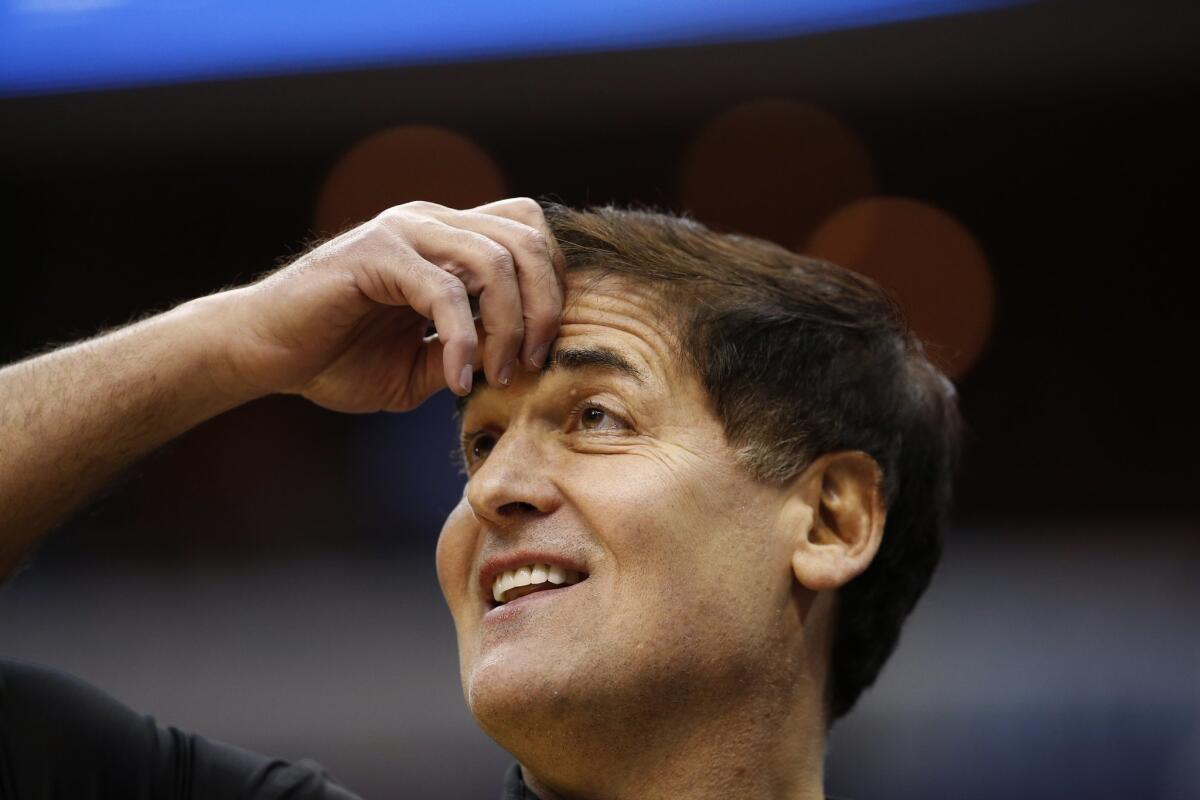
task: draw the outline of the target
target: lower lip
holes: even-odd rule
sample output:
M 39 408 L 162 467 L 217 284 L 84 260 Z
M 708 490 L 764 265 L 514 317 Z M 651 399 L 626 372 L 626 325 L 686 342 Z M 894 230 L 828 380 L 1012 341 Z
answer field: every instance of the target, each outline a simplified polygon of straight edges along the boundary
M 542 590 L 524 595 L 514 600 L 491 609 L 484 616 L 484 621 L 501 621 L 512 617 L 524 610 L 560 597 L 565 593 L 586 581 L 581 581 L 578 583 L 554 589 Z

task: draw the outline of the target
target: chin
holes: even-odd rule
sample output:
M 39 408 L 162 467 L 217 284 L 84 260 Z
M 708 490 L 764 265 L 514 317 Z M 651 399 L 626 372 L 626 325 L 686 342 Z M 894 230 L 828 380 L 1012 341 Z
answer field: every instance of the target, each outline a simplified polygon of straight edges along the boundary
M 463 674 L 464 696 L 469 710 L 481 728 L 500 744 L 515 753 L 514 745 L 530 731 L 542 735 L 571 728 L 587 704 L 583 691 L 586 684 L 565 662 L 543 649 L 523 647 L 513 644 L 493 649 Z
M 568 697 L 569 681 L 563 680 L 560 669 L 545 650 L 527 648 L 514 642 L 503 644 L 491 650 L 463 675 L 463 691 L 469 709 L 482 726 L 489 728 L 492 721 L 502 721 L 519 716 L 530 721 L 562 711 L 562 706 Z

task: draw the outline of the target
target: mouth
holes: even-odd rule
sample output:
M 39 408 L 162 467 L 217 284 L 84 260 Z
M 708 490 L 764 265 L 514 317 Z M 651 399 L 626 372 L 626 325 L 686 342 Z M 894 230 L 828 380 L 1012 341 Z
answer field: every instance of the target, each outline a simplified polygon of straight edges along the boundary
M 587 579 L 588 573 L 554 564 L 536 562 L 521 565 L 495 573 L 491 581 L 490 596 L 487 601 L 487 611 L 516 604 L 520 600 L 522 606 L 530 601 L 526 599 L 536 596 L 547 598 L 552 595 L 558 595 Z

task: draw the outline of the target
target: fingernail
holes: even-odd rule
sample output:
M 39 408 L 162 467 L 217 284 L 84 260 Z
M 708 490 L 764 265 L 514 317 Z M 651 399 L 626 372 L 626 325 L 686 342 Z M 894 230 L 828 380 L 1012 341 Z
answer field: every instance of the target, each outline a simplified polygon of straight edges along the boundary
M 468 394 L 471 390 L 473 377 L 473 370 L 471 365 L 467 365 L 463 367 L 460 376 L 460 385 L 464 394 Z
M 534 368 L 541 368 L 545 361 L 552 343 L 546 342 L 533 352 L 530 358 L 530 362 Z
M 515 360 L 511 360 L 499 370 L 497 377 L 500 384 L 506 386 L 510 384 L 513 371 L 515 364 Z

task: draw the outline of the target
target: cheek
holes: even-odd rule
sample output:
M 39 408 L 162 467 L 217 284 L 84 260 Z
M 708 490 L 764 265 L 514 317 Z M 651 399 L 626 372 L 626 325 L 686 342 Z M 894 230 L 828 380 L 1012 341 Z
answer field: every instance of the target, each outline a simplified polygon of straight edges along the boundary
M 780 576 L 790 574 L 787 559 L 769 551 L 769 526 L 763 514 L 767 501 L 737 476 L 696 459 L 635 459 L 607 470 L 608 481 L 595 474 L 592 485 L 606 490 L 589 493 L 594 529 L 601 531 L 614 563 L 614 617 L 628 642 L 644 640 L 649 654 L 653 642 L 673 644 L 658 652 L 692 659 L 735 646 L 748 648 L 771 616 L 781 591 Z
M 464 496 L 448 516 L 439 536 L 436 549 L 436 565 L 439 584 L 452 614 L 456 612 L 457 606 L 467 599 L 475 538 L 473 534 L 474 528 L 474 517 Z
M 660 615 L 672 618 L 694 603 L 696 594 L 709 584 L 718 568 L 713 562 L 719 538 L 726 533 L 724 520 L 716 516 L 703 477 L 682 464 L 665 464 L 658 458 L 631 458 L 619 465 L 606 464 L 606 469 L 591 476 L 587 498 L 591 526 L 613 559 L 615 580 L 621 585 L 616 597 L 625 597 L 649 619 Z

